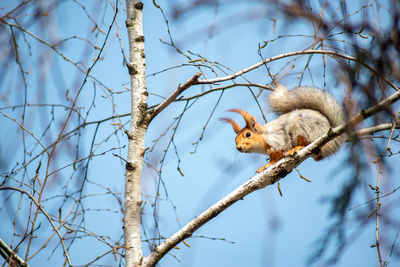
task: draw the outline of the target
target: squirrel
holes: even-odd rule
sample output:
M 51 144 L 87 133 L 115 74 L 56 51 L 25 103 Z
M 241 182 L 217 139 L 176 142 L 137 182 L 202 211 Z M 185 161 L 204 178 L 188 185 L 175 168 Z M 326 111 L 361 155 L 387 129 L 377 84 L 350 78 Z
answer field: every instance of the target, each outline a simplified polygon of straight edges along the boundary
M 279 116 L 275 119 L 261 126 L 254 117 L 246 111 L 238 109 L 230 109 L 229 111 L 241 114 L 246 122 L 246 126 L 242 128 L 233 120 L 229 118 L 222 118 L 222 120 L 231 124 L 237 135 L 235 140 L 237 150 L 246 153 L 260 153 L 269 155 L 270 160 L 268 164 L 259 168 L 256 173 L 259 173 L 271 165 L 288 155 L 293 155 L 301 149 L 311 143 L 324 134 L 331 128 L 338 126 L 344 122 L 344 114 L 343 110 L 332 95 L 322 90 L 311 87 L 298 87 L 289 91 L 285 86 L 278 84 L 273 92 L 268 98 L 268 103 L 271 110 Z M 334 154 L 345 140 L 345 135 L 343 134 L 323 145 L 319 151 L 313 153 L 312 157 L 317 161 Z

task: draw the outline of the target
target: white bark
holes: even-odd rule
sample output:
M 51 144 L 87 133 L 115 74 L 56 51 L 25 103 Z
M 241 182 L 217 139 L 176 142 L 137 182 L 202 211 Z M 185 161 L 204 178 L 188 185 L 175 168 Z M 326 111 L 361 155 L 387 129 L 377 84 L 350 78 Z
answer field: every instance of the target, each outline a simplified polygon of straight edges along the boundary
M 131 126 L 128 134 L 128 154 L 126 166 L 125 187 L 124 220 L 125 253 L 126 267 L 141 266 L 142 254 L 140 230 L 141 214 L 141 182 L 143 159 L 145 150 L 144 145 L 145 136 L 149 121 L 149 117 L 147 111 L 147 92 L 145 80 L 145 64 L 144 41 L 142 21 L 142 15 L 143 3 L 135 0 L 126 0 L 127 10 L 127 17 L 126 24 L 128 32 L 129 48 L 129 62 L 127 65 L 129 71 L 131 83 Z

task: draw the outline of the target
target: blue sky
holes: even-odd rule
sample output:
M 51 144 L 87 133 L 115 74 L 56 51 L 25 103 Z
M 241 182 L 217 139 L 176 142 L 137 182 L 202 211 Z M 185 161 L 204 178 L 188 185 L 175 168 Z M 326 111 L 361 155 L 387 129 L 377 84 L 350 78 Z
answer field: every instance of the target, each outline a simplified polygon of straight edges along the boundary
M 194 237 L 186 240 L 190 247 L 182 243 L 160 262 L 161 266 L 304 266 L 315 248 L 315 242 L 323 235 L 332 221 L 330 214 L 331 204 L 325 199 L 338 194 L 352 172 L 343 165 L 350 146 L 344 145 L 340 152 L 325 161 L 317 162 L 309 159 L 299 166 L 299 170 L 311 183 L 302 180 L 295 171 L 280 182 L 284 197 L 279 196 L 276 186 L 271 186 L 250 195 L 225 211 L 219 216 L 194 233 Z M 254 175 L 255 170 L 265 163 L 265 156 L 241 154 L 235 150 L 234 133 L 230 126 L 221 122 L 218 118 L 232 115 L 225 111 L 230 108 L 240 108 L 250 111 L 261 123 L 261 114 L 248 89 L 243 87 L 235 87 L 224 92 L 197 148 L 192 144 L 197 142 L 210 115 L 220 96 L 219 92 L 213 93 L 199 99 L 184 115 L 174 138 L 180 161 L 179 166 L 184 176 L 177 170 L 178 160 L 172 146 L 168 149 L 162 171 L 162 177 L 171 200 L 176 207 L 176 213 L 161 187 L 158 219 L 161 236 L 168 237 L 180 228 L 176 218 L 183 225 Z M 222 5 L 218 11 L 208 9 L 189 14 L 184 21 L 174 23 L 169 17 L 172 37 L 186 54 L 188 50 L 237 71 L 260 61 L 257 45 L 283 34 L 312 34 L 309 24 L 303 23 L 284 24 L 283 18 L 272 9 L 259 19 L 243 23 L 240 14 L 246 10 L 256 15 L 263 10 L 259 6 L 243 2 L 235 5 Z M 147 74 L 151 74 L 189 61 L 169 47 L 161 43 L 159 39 L 169 41 L 165 22 L 160 11 L 147 1 L 144 10 L 144 28 Z M 376 249 L 370 247 L 375 241 L 375 225 L 372 217 L 367 226 L 361 229 L 357 222 L 348 221 L 346 234 L 354 236 L 354 241 L 342 254 L 336 266 L 378 266 Z M 93 209 L 111 209 L 105 212 L 89 211 L 85 223 L 85 227 L 101 235 L 111 236 L 117 241 L 122 234 L 122 218 L 115 198 L 98 196 L 85 199 L 85 205 Z M 104 59 L 96 65 L 92 73 L 114 91 L 125 91 L 124 86 L 129 80 L 122 58 L 118 39 L 113 35 L 104 52 Z M 159 168 L 161 159 L 172 133 L 170 129 L 152 152 L 146 154 L 143 179 L 144 221 L 146 231 L 151 237 L 154 233 L 152 208 L 158 176 L 151 167 Z M 124 192 L 124 165 L 119 158 L 108 153 L 91 161 L 88 179 L 118 192 Z M 153 94 L 166 96 L 198 70 L 192 67 L 183 67 L 147 77 L 147 86 L 150 93 L 149 105 L 159 103 L 161 99 Z M 76 11 L 77 5 L 72 2 L 66 2 L 57 9 L 60 36 L 89 35 L 91 25 L 82 27 L 87 20 L 82 10 Z M 106 92 L 97 87 L 95 112 L 91 113 L 88 122 L 115 114 L 124 114 L 130 112 L 129 93 L 115 94 L 111 100 Z M 175 118 L 184 110 L 185 103 L 180 102 L 172 105 L 164 111 L 150 124 L 145 146 L 152 147 L 153 141 L 166 131 Z M 264 58 L 288 52 L 306 49 L 312 42 L 312 38 L 300 37 L 282 38 L 268 44 L 262 54 Z M 95 142 L 95 151 L 99 153 L 115 147 L 121 147 L 127 144 L 123 132 L 112 135 L 116 127 L 108 123 L 101 126 Z M 72 260 L 75 264 L 83 264 L 106 250 L 94 240 L 83 239 L 77 241 L 71 250 Z M 313 75 L 305 74 L 301 85 L 312 85 L 323 88 L 323 58 L 315 56 L 311 62 Z M 60 67 L 67 88 L 72 88 L 81 82 L 82 77 L 69 64 L 61 63 Z M 83 44 L 75 39 L 63 50 L 75 60 L 94 56 L 86 51 Z M 327 65 L 326 89 L 339 98 L 343 94 L 343 86 L 335 83 L 335 67 Z M 271 82 L 265 69 L 261 67 L 245 77 L 253 82 L 266 84 Z M 93 99 L 94 89 L 89 81 L 79 100 L 79 105 L 86 106 Z M 56 83 L 47 85 L 46 98 L 58 102 L 64 97 L 64 93 L 57 94 L 53 93 L 57 88 Z M 362 188 L 351 206 L 373 198 L 373 192 Z M 95 127 L 88 127 L 82 145 L 88 154 Z M 281 81 L 289 87 L 298 85 L 298 73 L 293 71 Z M 127 45 L 124 23 L 125 16 L 121 14 L 117 19 L 126 53 Z M 376 183 L 376 169 L 373 165 L 370 170 L 366 170 L 363 178 L 372 184 Z M 385 177 L 391 186 L 383 187 L 389 191 L 399 183 L 394 179 L 400 172 L 395 169 L 390 177 Z M 213 23 L 217 26 L 226 24 L 226 29 L 210 38 L 208 32 Z M 198 86 L 183 92 L 185 98 L 210 88 Z M 45 253 L 33 259 L 31 266 L 39 266 L 49 255 Z M 389 199 L 382 199 L 383 211 L 389 205 L 387 212 L 396 212 Z M 260 100 L 269 121 L 275 116 L 267 112 L 267 107 L 263 100 L 268 93 L 263 93 Z M 86 192 L 105 192 L 101 187 L 89 184 Z M 400 263 L 399 259 L 390 258 L 385 249 L 384 258 L 394 266 Z M 278 71 L 287 61 L 270 64 L 271 71 Z M 292 63 L 295 70 L 301 69 L 307 57 Z M 386 246 L 393 243 L 394 234 L 386 232 Z M 107 26 L 113 16 L 108 8 L 104 19 Z M 400 162 L 395 156 L 389 159 L 390 166 L 395 166 Z M 116 266 L 112 256 L 101 263 Z M 123 157 L 127 155 L 126 147 L 115 152 Z M 334 241 L 328 248 L 328 256 L 333 252 L 336 245 Z M 348 212 L 353 217 L 364 206 Z M 60 255 L 56 254 L 49 262 L 58 262 Z M 170 14 L 167 4 L 160 1 L 160 5 Z M 274 34 L 272 18 L 278 18 Z M 95 13 L 94 5 L 87 10 Z M 101 142 L 111 135 L 108 143 Z M 149 250 L 144 242 L 145 255 Z M 125 6 L 120 7 L 120 12 L 124 12 Z M 100 34 L 99 43 L 105 37 Z M 122 122 L 127 122 L 127 118 L 122 118 Z M 61 176 L 68 174 L 62 171 Z

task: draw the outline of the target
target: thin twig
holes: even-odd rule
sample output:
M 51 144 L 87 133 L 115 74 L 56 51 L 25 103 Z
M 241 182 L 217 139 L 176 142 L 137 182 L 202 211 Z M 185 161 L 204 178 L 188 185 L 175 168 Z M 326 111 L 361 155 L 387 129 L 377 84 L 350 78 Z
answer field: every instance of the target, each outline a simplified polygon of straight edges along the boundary
M 90 77 L 90 73 L 100 59 L 105 47 L 118 13 L 118 9 L 117 6 L 111 23 L 108 30 L 101 47 L 98 53 L 96 58 L 90 67 L 84 72 L 85 74 L 83 81 L 74 98 L 72 104 L 71 109 L 70 109 L 58 135 L 57 139 L 50 153 L 46 168 L 46 174 L 39 194 L 38 201 L 38 207 L 34 213 L 34 217 L 31 224 L 33 230 L 34 229 L 39 209 L 41 209 L 40 205 L 44 190 L 49 176 L 49 172 L 51 159 L 55 152 L 57 144 L 60 142 L 64 132 L 75 108 L 77 104 L 78 99 L 87 81 L 88 77 Z M 31 235 L 28 242 L 25 259 L 28 258 L 33 236 Z M 70 261 L 68 256 L 68 263 L 71 265 Z M 54 47 L 52 48 L 57 51 Z
M 60 239 L 64 252 L 64 253 L 69 265 L 72 266 L 74 266 L 72 264 L 67 250 L 62 236 L 60 232 L 59 232 L 57 228 L 54 224 L 51 218 L 48 214 L 38 202 L 34 197 L 33 195 L 32 195 L 28 192 L 22 189 L 14 187 L 0 187 L 0 190 L 12 190 L 20 192 L 27 195 L 42 213 L 43 213 L 50 223 L 54 230 L 56 232 Z
M 379 235 L 379 218 L 381 214 L 380 211 L 381 211 L 380 192 L 380 186 L 383 169 L 383 165 L 382 158 L 386 152 L 390 147 L 391 138 L 393 134 L 396 124 L 393 124 L 388 140 L 387 144 L 381 156 L 378 160 L 379 168 L 378 178 L 376 186 L 374 187 L 371 186 L 371 189 L 375 191 L 376 195 L 376 222 L 375 233 L 376 241 L 375 246 L 377 250 L 378 257 L 380 266 L 383 267 L 384 265 L 380 248 Z
M 13 27 L 17 28 L 23 32 L 24 32 L 32 37 L 41 43 L 45 45 L 51 49 L 57 54 L 63 58 L 66 61 L 70 63 L 75 66 L 78 70 L 95 82 L 104 88 L 108 87 L 103 84 L 96 78 L 90 74 L 89 73 L 90 68 L 87 70 L 81 67 L 81 63 L 79 62 L 75 62 L 64 54 L 61 51 L 56 48 L 56 45 L 53 45 L 49 43 L 25 28 L 19 25 L 8 22 L 4 20 L 1 20 L 1 22 L 12 27 Z
M 35 139 L 42 147 L 49 157 L 49 153 L 45 146 L 41 143 L 39 139 L 36 138 L 34 134 L 27 129 L 20 123 L 15 119 L 10 117 L 6 114 L 0 111 L 1 114 L 5 117 L 13 121 L 17 124 L 25 131 Z
M 382 160 L 379 160 L 379 171 L 377 183 L 375 187 L 370 186 L 372 187 L 370 188 L 375 191 L 376 195 L 376 208 L 375 212 L 376 216 L 376 221 L 375 234 L 376 242 L 374 246 L 376 247 L 379 261 L 380 267 L 383 267 L 382 254 L 381 256 L 379 237 L 379 225 L 380 209 L 381 205 L 380 198 L 380 185 L 383 168 L 383 165 Z

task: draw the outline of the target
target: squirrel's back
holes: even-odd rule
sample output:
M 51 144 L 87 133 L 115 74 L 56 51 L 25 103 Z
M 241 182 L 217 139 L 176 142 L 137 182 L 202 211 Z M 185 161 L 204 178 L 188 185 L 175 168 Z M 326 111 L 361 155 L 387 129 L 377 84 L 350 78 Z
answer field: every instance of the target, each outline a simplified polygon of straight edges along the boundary
M 289 90 L 281 84 L 279 84 L 273 93 L 268 97 L 269 106 L 272 111 L 278 114 L 288 113 L 297 109 L 309 109 L 317 111 L 324 115 L 329 120 L 331 127 L 335 127 L 344 122 L 343 110 L 332 95 L 322 90 L 311 87 L 299 87 L 292 90 Z
M 268 97 L 269 106 L 272 111 L 280 115 L 275 121 L 266 124 L 265 128 L 267 132 L 276 132 L 275 128 L 279 128 L 288 131 L 280 135 L 289 136 L 296 139 L 299 135 L 311 143 L 331 128 L 338 126 L 344 122 L 344 114 L 342 109 L 333 96 L 322 90 L 311 87 L 300 87 L 290 90 L 282 85 L 278 85 L 273 93 Z M 321 159 L 330 155 L 336 152 L 345 139 L 345 133 L 328 142 L 322 147 L 320 153 L 313 158 L 317 159 Z M 276 144 L 276 149 L 280 149 L 279 143 L 284 143 L 288 141 L 279 140 Z M 271 134 L 267 134 L 266 138 L 270 138 Z M 325 122 L 320 118 L 326 118 Z M 310 111 L 318 112 L 314 114 Z M 321 114 L 322 116 L 316 114 Z

